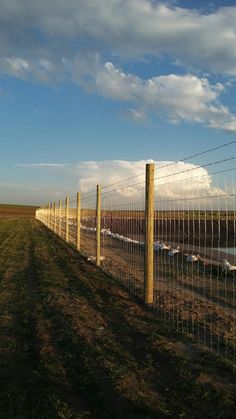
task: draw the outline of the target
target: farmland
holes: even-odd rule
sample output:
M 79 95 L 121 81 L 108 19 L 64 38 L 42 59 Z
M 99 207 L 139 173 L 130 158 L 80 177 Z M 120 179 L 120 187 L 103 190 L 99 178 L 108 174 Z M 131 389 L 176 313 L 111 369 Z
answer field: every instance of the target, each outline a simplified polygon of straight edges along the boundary
M 17 205 L 1 204 L 0 205 L 0 219 L 5 218 L 34 218 L 35 216 L 35 212 L 37 208 L 36 206 Z
M 0 311 L 1 315 L 0 368 L 0 418 L 118 418 L 122 417 L 133 418 L 219 417 L 230 418 L 234 416 L 236 407 L 236 379 L 230 366 L 218 356 L 212 354 L 183 334 L 177 333 L 171 325 L 159 319 L 155 312 L 146 307 L 115 280 L 90 264 L 72 248 L 37 221 L 27 218 L 16 219 L 9 216 L 0 221 Z
M 235 312 L 235 256 L 227 254 L 225 247 L 230 244 L 235 245 L 235 220 L 224 220 L 225 213 L 221 213 L 221 219 L 215 222 L 208 220 L 189 220 L 173 219 L 169 220 L 155 219 L 154 226 L 154 250 L 153 254 L 154 264 L 153 287 L 154 293 L 153 304 L 159 315 L 175 325 L 177 329 L 191 334 L 198 343 L 202 343 L 212 350 L 216 351 L 235 364 L 236 357 Z M 144 281 L 144 239 L 145 225 L 143 217 L 138 217 L 136 212 L 111 212 L 103 211 L 101 219 L 102 228 L 100 237 L 101 241 L 102 269 L 117 278 L 136 295 L 143 299 L 145 286 Z M 69 243 L 77 246 L 77 222 L 76 213 L 73 208 L 68 219 L 51 211 L 41 219 L 53 231 L 66 241 L 66 229 Z M 95 212 L 88 212 L 82 209 L 82 223 L 80 227 L 80 249 L 83 254 L 93 260 L 96 253 L 96 221 Z M 226 272 L 223 268 L 223 261 L 227 259 L 233 266 L 232 272 Z M 187 258 L 194 252 L 198 254 L 194 263 L 188 263 Z M 178 252 L 169 257 L 170 244 Z M 166 249 L 162 251 L 163 238 Z

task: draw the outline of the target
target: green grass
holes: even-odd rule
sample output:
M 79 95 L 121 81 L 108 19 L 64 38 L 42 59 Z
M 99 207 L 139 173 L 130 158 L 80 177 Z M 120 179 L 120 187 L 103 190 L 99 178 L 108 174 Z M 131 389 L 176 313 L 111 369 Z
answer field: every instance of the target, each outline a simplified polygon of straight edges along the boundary
M 35 220 L 7 220 L 0 220 L 0 314 L 0 418 L 28 419 L 41 418 L 193 418 L 234 418 L 236 410 L 236 379 L 230 366 L 179 334 L 158 318 L 157 314 L 143 306 L 114 280 L 87 263 L 81 256 Z

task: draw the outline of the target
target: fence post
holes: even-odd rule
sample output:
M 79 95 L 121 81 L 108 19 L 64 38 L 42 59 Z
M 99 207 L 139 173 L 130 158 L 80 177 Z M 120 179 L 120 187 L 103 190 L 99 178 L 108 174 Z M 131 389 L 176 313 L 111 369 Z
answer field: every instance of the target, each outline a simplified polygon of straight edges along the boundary
M 155 166 L 152 162 L 151 164 L 146 164 L 146 182 L 145 205 L 145 247 L 144 270 L 144 295 L 146 304 L 153 304 L 153 286 L 154 260 L 153 256 L 154 232 L 154 176 Z
M 100 261 L 101 243 L 101 239 L 100 235 L 101 231 L 101 186 L 99 185 L 97 185 L 97 190 L 96 209 L 96 265 L 99 266 L 100 266 Z
M 52 220 L 52 204 L 50 201 L 49 208 L 49 227 L 51 230 Z
M 53 207 L 53 230 L 55 234 L 56 231 L 56 204 L 54 200 Z
M 60 238 L 61 236 L 61 224 L 62 208 L 62 203 L 60 199 L 59 201 L 59 219 L 58 230 L 58 234 Z
M 49 229 L 50 221 L 50 203 L 48 204 L 47 213 L 47 221 L 46 219 L 47 226 Z
M 81 195 L 79 191 L 77 194 L 77 231 L 76 242 L 77 250 L 80 251 L 80 230 L 81 214 L 81 209 L 80 211 L 81 205 Z
M 66 218 L 65 222 L 66 220 L 65 227 L 65 239 L 67 243 L 69 240 L 69 198 L 67 195 L 65 205 Z

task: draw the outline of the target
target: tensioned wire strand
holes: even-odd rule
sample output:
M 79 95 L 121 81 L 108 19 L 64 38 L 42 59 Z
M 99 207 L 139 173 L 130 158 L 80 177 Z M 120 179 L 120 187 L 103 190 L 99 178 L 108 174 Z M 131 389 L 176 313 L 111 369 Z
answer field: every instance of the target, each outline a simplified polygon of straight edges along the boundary
M 171 174 L 165 175 L 159 177 L 155 177 L 154 180 L 157 180 L 166 178 L 178 175 L 196 170 L 200 170 L 198 169 L 209 167 L 218 164 L 234 160 L 236 159 L 236 156 L 234 156 L 229 158 L 216 161 L 207 163 L 207 164 L 195 166 L 195 167 L 179 171 Z M 104 191 L 101 193 L 105 194 L 108 194 L 112 192 L 116 192 L 134 187 L 135 186 L 140 185 L 145 183 L 145 180 L 143 180 L 143 181 L 131 184 L 120 188 L 116 188 L 108 191 Z
M 202 178 L 212 176 L 217 174 L 231 172 L 235 170 L 236 170 L 236 167 L 228 169 L 227 169 L 214 172 L 208 173 L 204 175 L 199 175 L 199 174 L 190 178 L 182 178 L 171 182 L 163 183 L 157 185 L 158 187 L 162 186 L 166 186 L 172 184 L 182 182 L 188 180 L 192 180 L 197 178 L 202 179 Z
M 205 195 L 197 197 L 189 197 L 179 198 L 164 200 L 159 200 L 159 202 L 166 202 L 183 201 L 195 200 L 208 199 L 223 198 L 227 198 L 232 197 L 236 195 L 235 193 L 231 193 L 231 194 L 211 195 Z

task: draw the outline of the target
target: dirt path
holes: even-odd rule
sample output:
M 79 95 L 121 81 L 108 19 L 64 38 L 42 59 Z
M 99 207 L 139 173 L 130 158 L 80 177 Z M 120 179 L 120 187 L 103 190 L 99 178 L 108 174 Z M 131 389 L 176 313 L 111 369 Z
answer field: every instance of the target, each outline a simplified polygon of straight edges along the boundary
M 14 220 L 0 222 L 0 388 L 0 417 L 13 419 L 87 418 L 233 418 L 236 414 L 236 379 L 229 367 L 220 360 L 185 338 L 163 323 L 153 311 L 147 309 L 115 281 L 93 267 L 52 233 L 35 221 Z

